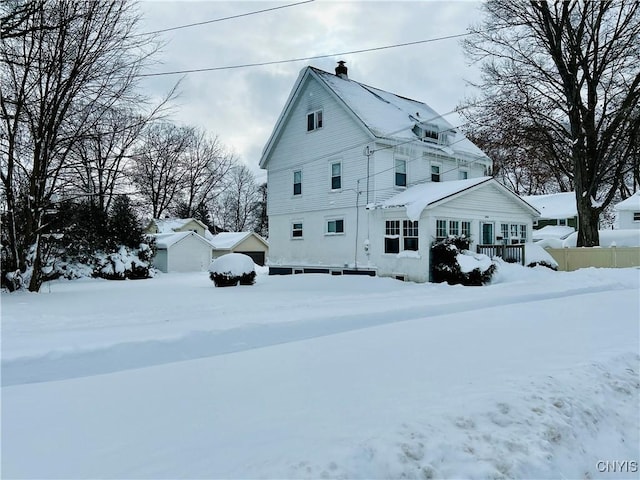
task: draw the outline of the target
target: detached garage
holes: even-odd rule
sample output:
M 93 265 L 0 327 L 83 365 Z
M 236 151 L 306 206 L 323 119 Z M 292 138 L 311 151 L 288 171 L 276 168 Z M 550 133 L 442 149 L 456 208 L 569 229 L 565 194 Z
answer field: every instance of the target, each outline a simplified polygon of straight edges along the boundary
M 213 236 L 210 240 L 214 247 L 213 256 L 216 258 L 228 253 L 241 253 L 250 256 L 254 261 L 258 265 L 264 266 L 268 255 L 268 242 L 254 232 L 224 232 Z
M 212 259 L 213 245 L 203 237 L 192 231 L 180 232 L 153 235 L 156 241 L 157 251 L 154 260 L 154 267 L 161 271 L 166 273 L 173 272 L 183 272 L 206 271 Z

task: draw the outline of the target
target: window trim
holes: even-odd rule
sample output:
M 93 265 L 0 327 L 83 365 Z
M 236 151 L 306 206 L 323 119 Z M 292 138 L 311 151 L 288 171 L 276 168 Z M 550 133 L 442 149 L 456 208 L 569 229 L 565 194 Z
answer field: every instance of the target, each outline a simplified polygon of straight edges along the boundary
M 419 220 L 414 221 L 406 219 L 386 219 L 383 240 L 383 255 L 397 255 L 405 251 L 411 251 L 418 252 L 420 247 L 419 232 Z M 415 241 L 415 249 L 411 248 L 406 248 L 408 244 L 406 240 L 410 240 Z M 397 251 L 392 251 L 387 247 L 392 244 L 395 250 L 397 245 Z M 414 234 L 416 235 L 409 235 L 409 233 Z
M 324 124 L 323 119 L 323 110 L 321 109 L 308 112 L 306 116 L 307 120 L 307 132 L 310 132 L 322 129 Z
M 325 235 L 332 236 L 345 235 L 344 222 L 344 217 L 336 217 L 334 218 L 330 218 L 326 219 L 325 226 Z M 335 223 L 335 231 L 331 232 L 329 226 L 332 222 Z M 341 231 L 337 231 L 338 226 L 337 222 L 341 222 L 342 229 Z
M 295 220 L 291 222 L 290 239 L 295 240 L 301 240 L 304 238 L 303 233 L 304 232 L 303 221 L 299 220 Z M 296 229 L 296 225 L 300 225 L 300 227 Z M 296 234 L 299 230 L 300 234 L 296 236 Z
M 430 177 L 432 182 L 441 182 L 442 180 L 442 172 L 441 167 L 442 169 L 442 164 L 438 162 L 431 162 L 430 167 L 431 177 Z M 437 175 L 437 180 L 434 180 L 434 170 L 433 172 L 434 167 L 437 167 L 438 171 L 436 175 Z
M 293 173 L 293 196 L 296 197 L 302 196 L 302 170 L 294 170 Z M 299 175 L 299 182 L 296 182 L 296 176 L 297 172 Z M 300 186 L 299 187 L 299 191 L 300 192 L 296 193 L 296 185 Z
M 394 187 L 399 188 L 405 189 L 407 186 L 407 177 L 408 179 L 407 167 L 408 163 L 406 159 L 400 158 L 394 158 Z M 398 165 L 399 162 L 402 162 L 404 165 L 404 172 L 399 172 Z M 404 175 L 404 183 L 399 185 L 398 181 L 399 175 Z
M 342 179 L 343 175 L 342 162 L 341 160 L 339 161 L 331 161 L 329 164 L 329 181 L 330 191 L 336 192 L 342 190 Z M 334 177 L 333 172 L 333 166 L 338 164 L 340 170 L 338 175 Z M 339 184 L 338 188 L 333 188 L 334 178 L 338 178 Z

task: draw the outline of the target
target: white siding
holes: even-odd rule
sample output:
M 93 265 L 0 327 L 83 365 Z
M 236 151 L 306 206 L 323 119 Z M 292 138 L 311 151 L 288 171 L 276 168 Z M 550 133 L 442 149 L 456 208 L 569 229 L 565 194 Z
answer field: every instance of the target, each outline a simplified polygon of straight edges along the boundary
M 203 242 L 191 235 L 170 246 L 168 250 L 167 272 L 181 272 L 206 271 L 212 259 L 212 248 L 208 246 Z
M 366 157 L 364 153 L 364 147 L 371 138 L 356 122 L 353 116 L 325 89 L 314 78 L 310 77 L 299 93 L 276 141 L 267 164 L 268 178 L 268 216 L 322 210 L 340 207 L 354 207 L 356 203 L 356 194 L 357 180 L 366 178 Z M 330 163 L 342 161 L 342 189 L 337 192 L 332 192 L 330 186 Z M 323 110 L 323 127 L 307 133 L 307 114 L 318 110 Z M 302 194 L 293 196 L 293 174 L 295 170 L 302 170 Z
M 616 228 L 621 229 L 640 229 L 640 221 L 633 221 L 634 215 L 634 211 L 619 211 L 617 213 Z

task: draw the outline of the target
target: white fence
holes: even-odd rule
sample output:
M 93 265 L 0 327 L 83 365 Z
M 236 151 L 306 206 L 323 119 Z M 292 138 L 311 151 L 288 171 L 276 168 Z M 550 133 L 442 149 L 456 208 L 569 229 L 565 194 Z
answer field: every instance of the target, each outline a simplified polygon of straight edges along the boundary
M 558 270 L 565 271 L 572 271 L 577 269 L 590 267 L 615 268 L 640 267 L 640 247 L 592 247 L 588 248 L 584 247 L 570 248 L 546 248 L 545 250 L 555 259 L 558 264 Z

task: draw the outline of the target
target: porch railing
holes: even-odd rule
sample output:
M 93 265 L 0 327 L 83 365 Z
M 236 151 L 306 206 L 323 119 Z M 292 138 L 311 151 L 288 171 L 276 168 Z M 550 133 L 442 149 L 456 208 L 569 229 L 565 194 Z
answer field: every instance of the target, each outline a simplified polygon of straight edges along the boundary
M 481 244 L 477 246 L 477 253 L 482 253 L 492 258 L 495 257 L 501 257 L 504 261 L 512 263 L 520 263 L 525 266 L 525 244 L 519 244 L 507 245 L 503 244 Z

